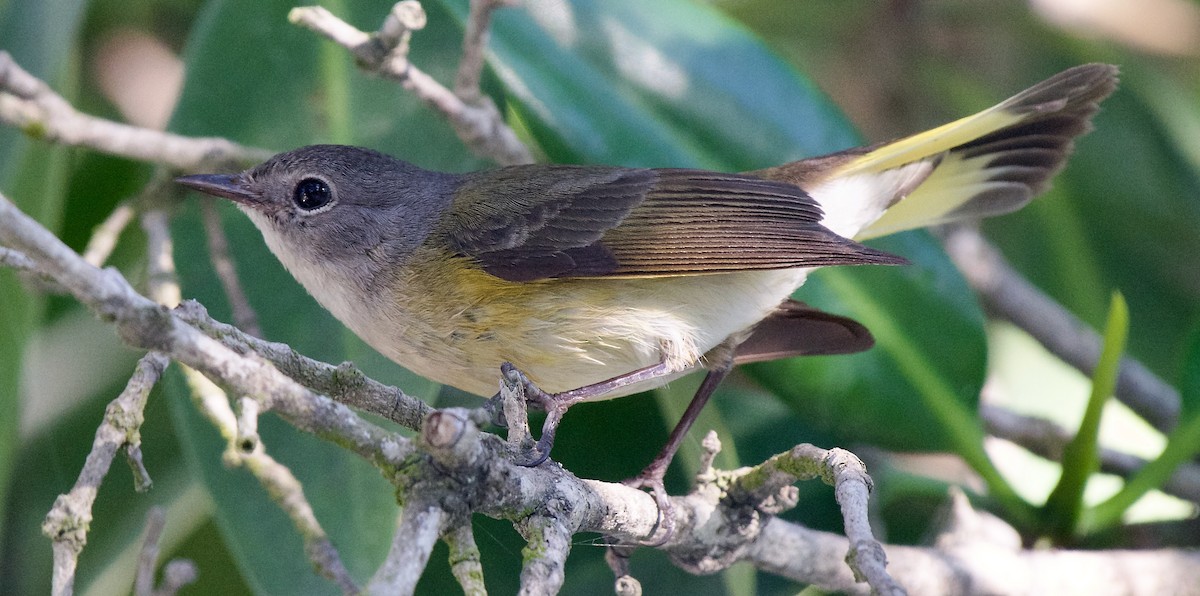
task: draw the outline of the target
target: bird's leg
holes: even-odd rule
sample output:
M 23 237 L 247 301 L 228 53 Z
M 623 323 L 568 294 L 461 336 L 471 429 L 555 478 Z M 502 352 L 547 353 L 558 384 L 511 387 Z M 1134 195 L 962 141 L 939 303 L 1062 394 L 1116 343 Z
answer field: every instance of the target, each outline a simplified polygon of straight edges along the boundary
M 639 475 L 624 481 L 626 485 L 650 490 L 659 509 L 661 537 L 647 542 L 647 546 L 659 546 L 670 539 L 674 530 L 672 507 L 664 486 L 664 477 L 667 469 L 688 431 L 693 424 L 721 381 L 726 377 L 733 367 L 732 350 L 728 350 L 729 356 L 714 365 L 710 364 L 709 370 L 678 423 L 671 432 L 665 445 L 654 459 Z
M 664 360 L 656 364 L 629 372 L 598 383 L 567 391 L 551 394 L 540 389 L 523 373 L 510 363 L 504 363 L 501 368 L 502 373 L 506 379 L 520 384 L 524 388 L 526 400 L 540 407 L 547 412 L 541 435 L 532 451 L 517 463 L 522 466 L 535 467 L 547 459 L 554 442 L 555 434 L 563 415 L 569 407 L 577 403 L 595 398 L 630 385 L 664 376 L 674 372 Z

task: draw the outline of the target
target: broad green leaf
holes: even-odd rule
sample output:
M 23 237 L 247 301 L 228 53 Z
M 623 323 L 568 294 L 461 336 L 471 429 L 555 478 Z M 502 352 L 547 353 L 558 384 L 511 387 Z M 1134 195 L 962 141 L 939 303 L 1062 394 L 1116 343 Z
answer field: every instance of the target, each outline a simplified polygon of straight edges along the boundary
M 667 0 L 651 3 L 623 0 L 610 2 L 584 1 L 530 5 L 530 10 L 508 10 L 497 13 L 490 63 L 504 85 L 507 97 L 554 161 L 665 167 L 692 166 L 729 170 L 747 170 L 854 145 L 855 135 L 839 112 L 811 84 L 735 22 L 710 7 L 686 0 Z M 448 2 L 460 19 L 465 15 L 466 1 Z
M 907 235 L 884 239 L 876 246 L 919 262 L 921 266 L 885 268 L 845 268 L 820 271 L 796 294 L 800 299 L 836 313 L 852 315 L 872 330 L 877 346 L 856 355 L 788 359 L 749 367 L 752 376 L 783 398 L 809 424 L 831 433 L 839 444 L 866 442 L 897 450 L 962 451 L 966 445 L 956 437 L 968 425 L 971 433 L 980 432 L 975 413 L 986 357 L 986 343 L 982 330 L 982 316 L 958 273 L 928 235 Z M 938 412 L 959 412 L 947 418 Z M 941 300 L 929 298 L 935 292 Z

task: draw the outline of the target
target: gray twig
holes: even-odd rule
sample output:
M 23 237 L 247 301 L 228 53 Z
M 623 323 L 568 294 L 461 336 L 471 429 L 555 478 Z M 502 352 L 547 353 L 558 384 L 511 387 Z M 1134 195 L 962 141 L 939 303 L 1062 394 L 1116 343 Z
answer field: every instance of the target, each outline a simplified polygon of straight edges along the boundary
M 485 60 L 484 56 L 488 39 L 489 23 L 495 9 L 517 5 L 515 0 L 471 0 L 463 41 L 463 52 L 456 74 L 454 89 L 455 94 L 469 104 L 478 105 L 479 101 L 486 98 L 481 92 L 480 83 Z
M 83 255 L 84 260 L 93 265 L 99 267 L 103 266 L 113 251 L 121 234 L 132 220 L 135 214 L 135 210 L 129 201 L 122 201 L 94 231 L 85 248 Z
M 94 442 L 74 487 L 68 492 L 58 497 L 42 525 L 42 532 L 52 540 L 54 562 L 51 592 L 56 595 L 72 595 L 78 557 L 86 543 L 88 529 L 92 520 L 91 509 L 101 484 L 111 465 L 113 459 L 119 449 L 140 444 L 140 426 L 143 420 L 143 411 L 151 389 L 157 382 L 169 361 L 162 353 L 150 352 L 139 361 L 124 391 L 106 407 L 104 420 L 96 430 Z M 144 469 L 135 476 L 146 476 Z
M 139 556 L 133 591 L 135 596 L 172 596 L 185 585 L 195 582 L 198 576 L 198 571 L 193 561 L 182 559 L 172 560 L 164 567 L 163 580 L 159 587 L 154 587 L 154 579 L 159 551 L 159 543 L 165 525 L 166 517 L 162 507 L 153 506 L 147 514 L 145 536 Z
M 348 363 L 335 366 L 306 357 L 285 344 L 263 340 L 252 336 L 231 325 L 212 319 L 202 305 L 194 301 L 184 301 L 176 311 L 178 317 L 239 354 L 255 354 L 270 361 L 275 367 L 290 378 L 300 380 L 308 387 L 351 407 L 378 415 L 413 430 L 419 430 L 423 419 L 433 410 L 429 405 L 395 387 L 385 385 L 368 377 L 359 369 Z
M 570 551 L 573 528 L 569 528 L 562 516 L 550 515 L 537 515 L 526 520 L 517 527 L 528 542 L 522 550 L 524 563 L 521 574 L 521 594 L 530 596 L 558 594 L 565 580 L 565 563 Z
M 465 596 L 485 596 L 486 592 L 480 551 L 476 543 L 469 517 L 466 520 L 453 524 L 451 528 L 443 534 L 442 538 L 449 547 L 449 561 L 452 573 L 460 585 Z
M 85 146 L 105 153 L 152 163 L 156 163 L 187 171 L 197 171 L 249 165 L 266 159 L 271 153 L 242 146 L 222 138 L 210 137 L 188 137 L 119 123 L 81 113 L 43 82 L 21 68 L 6 51 L 0 51 L 0 120 L 20 129 L 32 137 L 72 146 Z
M 1050 420 L 1019 414 L 997 406 L 983 404 L 979 411 L 988 434 L 1010 441 L 1040 456 L 1053 461 L 1061 461 L 1063 449 L 1073 436 L 1067 429 Z M 1164 492 L 1200 504 L 1200 465 L 1188 462 L 1179 466 L 1160 489 Z M 1129 479 L 1147 463 L 1145 459 L 1109 448 L 1101 448 L 1100 455 L 1101 471 Z
M 956 226 L 945 231 L 943 239 L 947 252 L 964 274 L 968 282 L 978 293 L 989 311 L 1021 328 L 1063 361 L 1090 376 L 1094 370 L 1102 348 L 1102 339 L 1097 333 L 1015 271 L 994 248 L 976 230 L 963 226 Z M 1126 356 L 1121 361 L 1115 396 L 1161 432 L 1169 432 L 1178 421 L 1181 404 L 1180 394 L 1134 358 Z
M 201 214 L 211 261 L 220 283 L 229 302 L 235 325 L 253 336 L 262 337 L 263 333 L 259 325 L 257 316 L 243 290 L 233 262 L 227 237 L 214 201 L 210 200 L 201 200 Z
M 367 592 L 371 594 L 392 594 L 403 595 L 412 594 L 441 532 L 447 514 L 441 507 L 420 499 L 411 499 L 405 506 L 394 534 L 391 548 L 383 564 L 377 570 L 367 587 Z
M 534 161 L 531 152 L 504 121 L 494 102 L 478 91 L 478 71 L 482 66 L 482 48 L 472 47 L 464 49 L 464 59 L 471 61 L 458 69 L 463 85 L 474 84 L 466 97 L 458 95 L 412 64 L 408 58 L 407 35 L 425 25 L 424 11 L 416 0 L 406 0 L 395 5 L 378 33 L 368 34 L 350 25 L 322 7 L 297 7 L 289 13 L 289 21 L 322 35 L 350 51 L 363 69 L 399 83 L 448 120 L 464 144 L 474 152 L 504 165 L 530 163 Z M 472 14 L 467 20 L 478 28 L 463 42 L 474 45 L 481 44 L 487 39 L 484 33 L 490 12 L 499 4 L 493 0 L 471 3 Z

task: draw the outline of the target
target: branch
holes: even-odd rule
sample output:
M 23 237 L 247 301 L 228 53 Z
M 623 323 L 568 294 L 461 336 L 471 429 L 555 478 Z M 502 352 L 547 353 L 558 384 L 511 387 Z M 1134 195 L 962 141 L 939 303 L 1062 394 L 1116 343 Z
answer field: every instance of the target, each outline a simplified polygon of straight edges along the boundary
M 222 138 L 207 137 L 203 138 L 189 137 L 119 123 L 80 113 L 46 84 L 18 66 L 9 53 L 0 50 L 0 120 L 20 129 L 31 137 L 71 146 L 84 146 L 109 154 L 152 163 L 156 163 L 187 171 L 203 171 L 220 169 L 232 166 L 244 167 L 267 159 L 271 152 L 244 147 Z
M 165 513 L 161 507 L 156 506 L 151 508 L 147 515 L 146 534 L 139 556 L 133 592 L 135 596 L 174 596 L 183 586 L 196 582 L 198 571 L 192 560 L 171 560 L 164 568 L 162 584 L 158 588 L 154 588 L 154 578 L 159 550 L 158 544 L 166 522 Z
M 0 243 L 24 253 L 42 271 L 59 282 L 81 302 L 90 308 L 103 320 L 113 322 L 123 339 L 133 346 L 163 352 L 221 382 L 239 394 L 259 397 L 266 408 L 277 411 L 299 428 L 332 439 L 388 469 L 396 467 L 411 449 L 410 442 L 363 420 L 347 408 L 303 387 L 261 359 L 239 355 L 180 320 L 164 307 L 138 294 L 116 270 L 101 270 L 92 266 L 5 198 L 0 195 Z
M 302 380 L 306 386 L 348 406 L 378 415 L 413 430 L 419 430 L 422 419 L 434 410 L 422 401 L 404 393 L 401 389 L 383 384 L 368 377 L 350 362 L 335 366 L 306 357 L 285 344 L 263 340 L 252 336 L 231 325 L 212 319 L 202 305 L 194 301 L 184 301 L 175 312 L 177 317 L 236 352 L 244 355 L 255 354 L 271 362 L 273 366 L 289 377 Z
M 442 524 L 446 517 L 446 512 L 435 504 L 418 499 L 412 499 L 405 505 L 397 528 L 393 535 L 392 545 L 383 565 L 379 567 L 366 588 L 369 594 L 412 594 L 441 532 Z
M 442 539 L 448 546 L 450 551 L 449 558 L 452 573 L 460 585 L 465 596 L 484 596 L 486 592 L 480 551 L 475 540 L 472 527 L 469 519 L 451 525 L 451 529 L 443 534 Z
M 426 15 L 416 0 L 406 0 L 396 4 L 388 14 L 378 32 L 368 34 L 348 24 L 324 8 L 316 6 L 295 8 L 288 14 L 289 21 L 312 30 L 350 51 L 364 70 L 397 82 L 447 119 L 465 145 L 477 154 L 491 159 L 502 165 L 533 163 L 533 156 L 511 128 L 507 126 L 493 101 L 478 90 L 478 70 L 482 68 L 482 44 L 486 39 L 485 30 L 492 10 L 505 2 L 491 0 L 473 1 L 468 19 L 469 35 L 465 40 L 463 61 L 460 65 L 456 89 L 461 95 L 448 89 L 408 60 L 408 42 L 411 32 L 424 28 Z
M 257 417 L 262 410 L 260 402 L 246 396 L 238 400 L 239 410 L 236 416 L 231 412 L 227 396 L 218 387 L 192 367 L 183 366 L 185 378 L 192 391 L 193 400 L 228 442 L 225 463 L 246 468 L 260 483 L 272 499 L 288 516 L 303 539 L 305 551 L 316 570 L 339 585 L 346 594 L 358 593 L 359 589 L 342 562 L 339 554 L 316 518 L 300 483 L 288 468 L 267 455 L 257 433 Z M 163 306 L 176 306 L 180 299 L 180 291 L 176 277 L 167 216 L 162 210 L 154 209 L 143 214 L 143 225 L 148 237 L 150 292 Z
M 231 308 L 235 324 L 251 335 L 261 337 L 263 333 L 258 323 L 258 318 L 243 290 L 230 254 L 228 241 L 215 202 L 210 200 L 202 200 L 200 206 L 210 259 Z
M 1068 364 L 1090 376 L 1099 358 L 1103 341 L 1098 334 L 1016 272 L 990 244 L 975 230 L 960 226 L 948 229 L 943 238 L 947 252 L 964 274 L 968 282 L 979 294 L 987 309 L 1019 327 Z M 1168 433 L 1178 421 L 1181 401 L 1179 393 L 1136 360 L 1125 356 L 1121 362 L 1115 396 L 1160 431 Z
M 86 543 L 87 534 L 92 518 L 92 507 L 103 479 L 106 475 L 118 450 L 125 449 L 135 467 L 138 487 L 148 488 L 148 476 L 141 466 L 139 429 L 143 419 L 143 411 L 151 389 L 157 382 L 168 363 L 168 359 L 158 352 L 150 352 L 141 359 L 122 393 L 107 406 L 103 422 L 97 428 L 92 448 L 74 486 L 69 492 L 58 497 L 42 525 L 42 532 L 53 541 L 54 567 L 51 592 L 56 595 L 72 594 L 78 558 Z
M 1044 458 L 1054 461 L 1061 461 L 1063 448 L 1073 438 L 1071 432 L 1054 422 L 1046 419 L 1018 414 L 1000 407 L 983 404 L 979 410 L 987 432 L 996 437 L 1010 441 Z M 1158 488 L 1164 492 L 1200 504 L 1200 465 L 1188 462 L 1179 466 L 1164 485 Z M 1147 464 L 1146 460 L 1130 454 L 1102 447 L 1100 454 L 1101 472 L 1117 475 L 1127 480 Z

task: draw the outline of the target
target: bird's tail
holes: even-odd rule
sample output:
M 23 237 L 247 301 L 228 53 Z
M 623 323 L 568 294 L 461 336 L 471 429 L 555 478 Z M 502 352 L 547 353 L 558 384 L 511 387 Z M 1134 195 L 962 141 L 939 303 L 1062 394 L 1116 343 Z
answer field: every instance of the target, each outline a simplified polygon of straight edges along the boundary
M 827 212 L 823 224 L 843 236 L 861 239 L 962 219 L 996 215 L 1018 209 L 1043 190 L 1051 177 L 1062 167 L 1073 146 L 1073 140 L 1089 130 L 1100 101 L 1114 91 L 1117 80 L 1117 67 L 1103 64 L 1090 64 L 1068 69 L 984 111 L 928 131 L 890 142 L 755 172 L 762 177 L 792 181 L 808 191 Z

